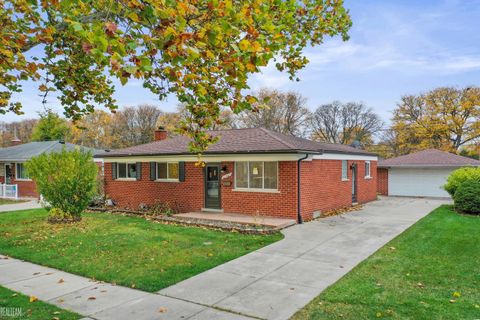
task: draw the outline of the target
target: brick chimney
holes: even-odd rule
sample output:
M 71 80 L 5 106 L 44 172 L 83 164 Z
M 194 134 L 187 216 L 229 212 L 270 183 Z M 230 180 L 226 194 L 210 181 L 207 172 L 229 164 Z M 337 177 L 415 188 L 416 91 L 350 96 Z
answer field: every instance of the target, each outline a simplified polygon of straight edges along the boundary
M 164 129 L 166 128 L 162 126 L 159 126 L 154 132 L 154 140 L 157 141 L 164 140 L 168 138 L 168 131 Z
M 11 142 L 11 146 L 21 145 L 20 144 L 22 143 L 20 139 L 15 136 L 10 142 Z

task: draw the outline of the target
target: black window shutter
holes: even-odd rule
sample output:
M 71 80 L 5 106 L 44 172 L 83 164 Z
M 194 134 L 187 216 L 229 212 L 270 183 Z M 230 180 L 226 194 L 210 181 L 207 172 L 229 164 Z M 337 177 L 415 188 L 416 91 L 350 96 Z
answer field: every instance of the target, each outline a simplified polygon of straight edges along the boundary
M 184 161 L 180 161 L 179 164 L 179 180 L 180 182 L 184 182 L 185 180 L 185 163 Z
M 142 172 L 141 174 L 142 164 L 141 162 L 137 162 L 136 165 L 136 178 L 137 180 L 141 180 Z
M 115 180 L 117 179 L 117 163 L 113 162 L 115 163 L 111 163 L 112 173 L 112 179 Z
M 154 181 L 155 179 L 156 181 L 156 162 L 150 162 L 150 180 Z

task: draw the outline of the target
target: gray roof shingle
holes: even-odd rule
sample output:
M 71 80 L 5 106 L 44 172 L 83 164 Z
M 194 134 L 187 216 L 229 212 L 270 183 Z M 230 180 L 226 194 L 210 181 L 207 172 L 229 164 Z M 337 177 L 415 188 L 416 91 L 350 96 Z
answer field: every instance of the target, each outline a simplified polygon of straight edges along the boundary
M 378 163 L 378 167 L 451 167 L 474 166 L 480 166 L 480 161 L 435 149 L 429 149 L 406 155 L 379 161 Z
M 93 155 L 99 154 L 105 151 L 101 150 L 79 146 L 69 143 L 65 143 L 58 141 L 40 141 L 38 142 L 31 142 L 14 146 L 4 148 L 0 148 L 0 161 L 26 161 L 35 156 L 37 156 L 45 152 L 49 153 L 53 152 L 57 152 L 61 151 L 64 146 L 69 151 L 76 148 L 80 148 L 86 151 L 91 151 Z
M 324 143 L 309 140 L 275 132 L 262 128 L 249 128 L 247 129 L 235 129 L 212 131 L 209 133 L 214 136 L 220 136 L 220 140 L 209 147 L 205 154 L 229 154 L 236 153 L 240 154 L 251 153 L 295 153 L 299 152 L 322 153 L 343 153 L 369 155 L 375 154 L 345 145 Z M 144 155 L 173 155 L 190 154 L 188 146 L 190 138 L 183 136 L 178 136 L 170 139 L 163 140 L 116 150 L 110 152 L 97 155 L 98 157 L 139 156 Z

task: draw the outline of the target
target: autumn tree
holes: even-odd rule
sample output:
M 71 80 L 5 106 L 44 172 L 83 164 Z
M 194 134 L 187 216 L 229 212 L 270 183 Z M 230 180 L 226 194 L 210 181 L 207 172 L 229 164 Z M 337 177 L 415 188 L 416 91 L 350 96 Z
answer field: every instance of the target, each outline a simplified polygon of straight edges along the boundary
M 469 87 L 461 89 L 446 87 L 442 87 L 417 95 L 404 95 L 394 112 L 392 123 L 392 129 L 397 135 L 399 148 L 405 153 L 430 148 L 435 148 L 456 153 L 460 147 L 478 140 L 480 136 L 480 87 Z
M 31 141 L 32 132 L 38 121 L 37 119 L 25 119 L 25 120 L 10 122 L 11 123 L 4 122 L 0 122 L 0 147 L 6 147 L 10 146 L 13 138 L 18 138 L 22 143 L 26 143 Z
M 278 70 L 287 72 L 291 79 L 296 79 L 298 71 L 306 66 L 308 61 L 302 53 L 306 47 L 321 45 L 326 36 L 341 35 L 345 41 L 351 24 L 350 17 L 341 0 L 270 1 L 260 0 L 247 0 L 243 1 L 221 0 L 204 1 L 100 0 L 52 1 L 5 0 L 0 3 L 0 113 L 13 112 L 21 114 L 22 105 L 11 97 L 21 91 L 24 80 L 40 81 L 39 90 L 46 94 L 54 90 L 64 109 L 67 117 L 77 120 L 101 106 L 114 110 L 118 107 L 112 96 L 115 90 L 111 78 L 118 78 L 123 85 L 133 78 L 142 80 L 144 85 L 161 99 L 173 92 L 193 116 L 188 119 L 203 130 L 193 132 L 187 123 L 180 123 L 181 128 L 193 138 L 191 151 L 201 151 L 215 139 L 204 131 L 213 127 L 223 107 L 227 107 L 236 112 L 250 109 L 256 98 L 246 93 L 248 76 L 273 62 Z M 31 57 L 32 48 L 44 54 Z
M 33 141 L 37 141 L 66 140 L 70 138 L 71 132 L 71 127 L 68 121 L 62 118 L 57 114 L 51 110 L 47 109 L 46 111 L 40 113 L 40 118 L 37 124 L 33 128 L 31 138 Z
M 352 144 L 355 140 L 364 145 L 372 143 L 373 136 L 383 127 L 384 123 L 376 113 L 370 108 L 361 103 L 352 102 L 346 103 L 335 101 L 331 103 L 319 106 L 313 113 L 310 124 L 311 136 L 313 140 L 335 143 L 346 144 Z
M 281 92 L 273 89 L 263 88 L 255 94 L 258 102 L 254 104 L 251 112 L 243 112 L 239 114 L 236 121 L 239 127 L 245 127 L 249 128 L 256 127 L 263 127 L 268 129 L 286 134 L 297 136 L 304 136 L 306 128 L 307 122 L 310 116 L 310 112 L 306 106 L 306 99 L 298 93 L 293 91 L 287 92 Z
M 72 143 L 88 147 L 100 149 L 109 149 L 121 147 L 122 136 L 117 134 L 114 129 L 114 119 L 115 115 L 101 110 L 96 110 L 95 112 L 85 116 L 72 127 L 72 136 L 71 141 Z

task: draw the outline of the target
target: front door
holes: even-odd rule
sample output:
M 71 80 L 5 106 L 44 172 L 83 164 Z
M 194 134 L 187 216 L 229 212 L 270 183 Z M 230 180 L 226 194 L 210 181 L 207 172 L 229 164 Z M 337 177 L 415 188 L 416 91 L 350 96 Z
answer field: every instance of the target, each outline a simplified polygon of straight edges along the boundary
M 12 169 L 11 164 L 5 164 L 5 182 L 6 184 L 10 184 L 12 179 Z
M 205 168 L 205 208 L 217 209 L 221 209 L 220 186 L 220 166 L 213 164 L 207 164 Z
M 357 166 L 356 164 L 352 164 L 351 168 L 352 190 L 352 203 L 356 203 L 357 201 Z

